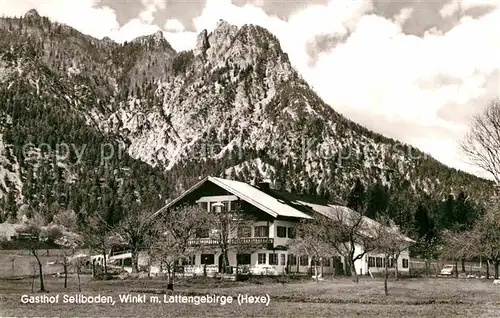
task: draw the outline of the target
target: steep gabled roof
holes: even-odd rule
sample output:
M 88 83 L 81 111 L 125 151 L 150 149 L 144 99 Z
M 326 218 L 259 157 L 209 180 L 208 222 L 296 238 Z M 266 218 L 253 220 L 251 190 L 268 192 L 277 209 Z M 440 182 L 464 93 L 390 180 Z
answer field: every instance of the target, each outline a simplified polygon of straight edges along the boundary
M 353 210 L 348 207 L 344 206 L 328 204 L 329 205 L 313 204 L 308 202 L 298 201 L 299 203 L 304 204 L 309 206 L 316 212 L 331 219 L 335 219 L 340 218 L 346 217 L 348 218 L 354 214 L 359 215 L 359 212 Z M 374 233 L 367 233 L 377 228 L 381 224 L 379 222 L 365 216 L 363 216 L 363 221 L 367 226 L 366 233 L 360 233 L 369 236 Z M 402 234 L 397 231 L 403 240 L 410 243 L 415 243 L 414 240 Z
M 292 217 L 306 219 L 311 219 L 311 217 L 305 213 L 300 211 L 280 200 L 262 191 L 255 187 L 243 182 L 213 177 L 209 176 L 200 181 L 164 207 L 156 212 L 153 216 L 155 216 L 172 206 L 177 202 L 190 193 L 202 186 L 205 182 L 209 181 L 250 204 L 274 217 Z
M 153 214 L 153 217 L 172 206 L 187 195 L 199 188 L 206 182 L 210 182 L 214 184 L 274 217 L 282 216 L 283 217 L 290 217 L 306 219 L 313 219 L 308 213 L 316 212 L 332 219 L 338 217 L 338 213 L 347 215 L 359 213 L 349 208 L 344 206 L 328 204 L 322 199 L 313 200 L 297 195 L 270 189 L 269 194 L 249 184 L 243 182 L 214 177 L 208 176 L 200 181 L 162 208 Z M 368 225 L 368 229 L 375 229 L 380 223 L 363 215 L 363 220 Z M 408 242 L 414 243 L 415 241 L 407 236 L 401 235 L 403 239 Z M 365 233 L 367 236 L 371 233 Z

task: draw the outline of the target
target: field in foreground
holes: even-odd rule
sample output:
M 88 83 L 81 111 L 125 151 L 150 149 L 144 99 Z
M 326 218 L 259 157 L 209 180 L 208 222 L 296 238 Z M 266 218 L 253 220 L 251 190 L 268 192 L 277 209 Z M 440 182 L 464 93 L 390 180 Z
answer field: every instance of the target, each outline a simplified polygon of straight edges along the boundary
M 273 316 L 310 317 L 376 315 L 383 317 L 415 317 L 419 316 L 466 317 L 500 317 L 500 287 L 493 285 L 491 281 L 446 279 L 415 279 L 390 282 L 390 296 L 383 296 L 383 281 L 364 278 L 357 285 L 346 279 L 327 280 L 319 283 L 307 281 L 282 284 L 278 283 L 257 281 L 253 283 L 218 282 L 211 279 L 194 281 L 190 280 L 180 281 L 174 294 L 200 295 L 208 294 L 234 296 L 234 303 L 224 305 L 204 304 L 180 304 L 162 303 L 166 286 L 164 281 L 155 279 L 103 281 L 90 281 L 87 276 L 83 279 L 82 294 L 112 296 L 116 304 L 63 304 L 61 299 L 59 304 L 23 304 L 20 299 L 23 294 L 39 296 L 43 294 L 31 293 L 31 280 L 10 281 L 6 280 L 0 281 L 0 316 L 79 316 L 94 317 L 109 316 L 113 317 L 162 316 L 184 317 L 189 316 Z M 71 277 L 69 281 L 69 288 L 64 291 L 61 279 L 47 277 L 48 296 L 71 294 L 77 294 L 75 278 Z M 119 302 L 119 294 L 136 294 L 159 297 L 161 303 L 150 303 L 127 304 Z M 240 294 L 262 296 L 268 294 L 270 298 L 269 305 L 261 304 L 250 304 L 238 305 L 236 298 Z

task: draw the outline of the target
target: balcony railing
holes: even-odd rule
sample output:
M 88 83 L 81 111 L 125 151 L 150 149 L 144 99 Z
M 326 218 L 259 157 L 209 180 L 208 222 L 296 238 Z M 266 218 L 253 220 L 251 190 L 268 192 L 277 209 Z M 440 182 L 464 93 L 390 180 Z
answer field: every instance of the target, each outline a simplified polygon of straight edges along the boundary
M 260 245 L 273 246 L 275 240 L 271 238 L 231 238 L 228 243 L 231 245 Z M 189 241 L 189 245 L 194 246 L 218 245 L 220 240 L 212 238 L 196 238 L 198 239 L 193 239 Z

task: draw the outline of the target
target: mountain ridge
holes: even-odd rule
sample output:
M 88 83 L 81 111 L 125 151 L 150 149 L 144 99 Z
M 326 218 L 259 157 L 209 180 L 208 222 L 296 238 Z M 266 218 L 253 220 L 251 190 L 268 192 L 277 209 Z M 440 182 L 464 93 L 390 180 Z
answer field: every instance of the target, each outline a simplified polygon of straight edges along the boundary
M 46 205 L 34 189 L 28 194 L 26 189 L 39 182 L 37 175 L 26 177 L 34 167 L 27 164 L 22 152 L 23 140 L 14 133 L 33 141 L 35 150 L 44 142 L 54 146 L 47 154 L 53 157 L 56 144 L 72 143 L 81 148 L 91 139 L 98 144 L 86 158 L 85 168 L 74 163 L 66 163 L 63 170 L 84 184 L 79 188 L 87 189 L 92 182 L 81 181 L 93 173 L 100 179 L 109 180 L 109 171 L 122 171 L 126 168 L 118 158 L 112 158 L 112 165 L 105 168 L 93 156 L 99 156 L 99 145 L 110 144 L 123 150 L 129 164 L 142 167 L 144 188 L 137 192 L 141 198 L 151 186 L 155 204 L 160 205 L 191 185 L 199 176 L 216 175 L 251 182 L 267 177 L 283 189 L 316 194 L 342 203 L 357 178 L 367 185 L 376 183 L 395 191 L 402 191 L 412 196 L 442 197 L 452 191 L 465 191 L 479 198 L 489 193 L 490 181 L 445 166 L 416 148 L 374 132 L 346 118 L 324 102 L 310 87 L 293 67 L 276 37 L 264 28 L 252 24 L 238 28 L 220 20 L 213 32 L 203 31 L 198 35 L 195 50 L 175 52 L 160 31 L 122 44 L 91 38 L 67 26 L 51 22 L 45 17 L 33 19 L 0 18 L 0 99 L 6 102 L 0 114 L 14 123 L 5 128 L 6 143 L 10 144 L 16 162 L 21 162 L 17 180 L 28 187 L 14 187 L 18 193 L 16 207 L 24 204 L 32 209 Z M 59 123 L 61 131 L 40 126 L 35 119 L 41 116 L 48 122 Z M 51 182 L 76 193 L 78 189 L 58 177 Z M 64 208 L 90 210 L 81 202 L 72 206 L 67 201 Z M 45 163 L 38 163 L 52 173 L 55 168 Z M 72 125 L 82 130 L 77 133 L 69 130 Z M 5 199 L 11 191 L 6 190 L 1 192 Z M 58 198 L 47 200 L 60 203 Z

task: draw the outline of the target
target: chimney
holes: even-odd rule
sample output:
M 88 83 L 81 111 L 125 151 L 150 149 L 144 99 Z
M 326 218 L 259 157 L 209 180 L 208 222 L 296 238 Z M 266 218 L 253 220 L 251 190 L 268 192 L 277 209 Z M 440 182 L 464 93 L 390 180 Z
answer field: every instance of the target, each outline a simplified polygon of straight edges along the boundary
M 260 182 L 259 181 L 258 186 L 262 191 L 267 193 L 270 189 L 270 181 L 268 180 L 264 180 Z

